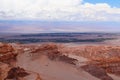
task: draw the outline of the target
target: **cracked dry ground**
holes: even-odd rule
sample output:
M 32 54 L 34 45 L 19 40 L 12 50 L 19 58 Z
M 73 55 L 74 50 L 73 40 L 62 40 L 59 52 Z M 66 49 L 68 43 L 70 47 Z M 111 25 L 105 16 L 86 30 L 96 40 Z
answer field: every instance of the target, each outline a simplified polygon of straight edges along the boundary
M 76 45 L 77 46 L 69 46 L 61 44 L 52 43 L 36 44 L 26 44 L 6 43 L 0 43 L 0 80 L 120 80 L 120 46 L 115 46 L 101 45 L 103 46 L 97 45 L 85 45 L 80 46 Z

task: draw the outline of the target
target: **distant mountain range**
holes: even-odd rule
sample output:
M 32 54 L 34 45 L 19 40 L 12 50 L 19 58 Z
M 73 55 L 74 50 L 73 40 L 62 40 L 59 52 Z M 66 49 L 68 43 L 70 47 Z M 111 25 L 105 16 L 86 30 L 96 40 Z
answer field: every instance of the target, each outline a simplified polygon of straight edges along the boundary
M 85 43 L 89 42 L 90 43 L 99 42 L 103 42 L 107 40 L 111 40 L 116 39 L 119 35 L 120 34 L 106 33 L 41 33 L 37 34 L 1 34 L 0 37 L 0 42 L 12 42 L 27 43 L 32 43 L 47 42 L 55 42 L 64 43 L 68 43 L 73 42 L 73 43 L 77 42 L 81 42 Z

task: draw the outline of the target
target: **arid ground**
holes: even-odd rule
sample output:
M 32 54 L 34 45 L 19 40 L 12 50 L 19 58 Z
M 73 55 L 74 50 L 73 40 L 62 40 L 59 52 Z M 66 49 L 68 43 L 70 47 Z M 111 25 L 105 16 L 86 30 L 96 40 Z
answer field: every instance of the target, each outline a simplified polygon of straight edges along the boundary
M 120 80 L 120 46 L 116 45 L 100 45 L 96 44 L 82 45 L 71 44 L 51 43 L 31 44 L 7 43 L 0 43 L 0 80 Z

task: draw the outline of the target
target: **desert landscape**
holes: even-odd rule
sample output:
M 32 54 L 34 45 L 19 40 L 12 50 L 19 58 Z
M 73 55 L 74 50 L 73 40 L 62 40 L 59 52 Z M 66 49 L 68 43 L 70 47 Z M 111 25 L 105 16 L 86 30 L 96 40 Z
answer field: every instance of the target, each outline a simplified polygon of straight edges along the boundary
M 116 45 L 96 45 L 98 44 L 91 45 L 93 44 L 87 45 L 76 45 L 57 43 L 48 43 L 34 44 L 30 44 L 10 43 L 2 43 L 1 41 L 0 46 L 0 80 L 119 80 L 120 78 L 120 46 Z
M 0 80 L 120 80 L 120 0 L 0 0 Z

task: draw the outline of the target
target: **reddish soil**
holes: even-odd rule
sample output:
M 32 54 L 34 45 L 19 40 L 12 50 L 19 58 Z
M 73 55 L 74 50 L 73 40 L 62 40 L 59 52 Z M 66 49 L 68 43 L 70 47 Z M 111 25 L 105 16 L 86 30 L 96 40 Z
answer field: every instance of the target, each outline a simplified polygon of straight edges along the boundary
M 75 46 L 69 46 L 58 44 L 52 43 L 31 45 L 27 44 L 28 45 L 20 44 L 0 43 L 0 80 L 10 79 L 23 80 L 119 80 L 120 78 L 120 46 L 93 45 L 87 46 L 89 45 Z

